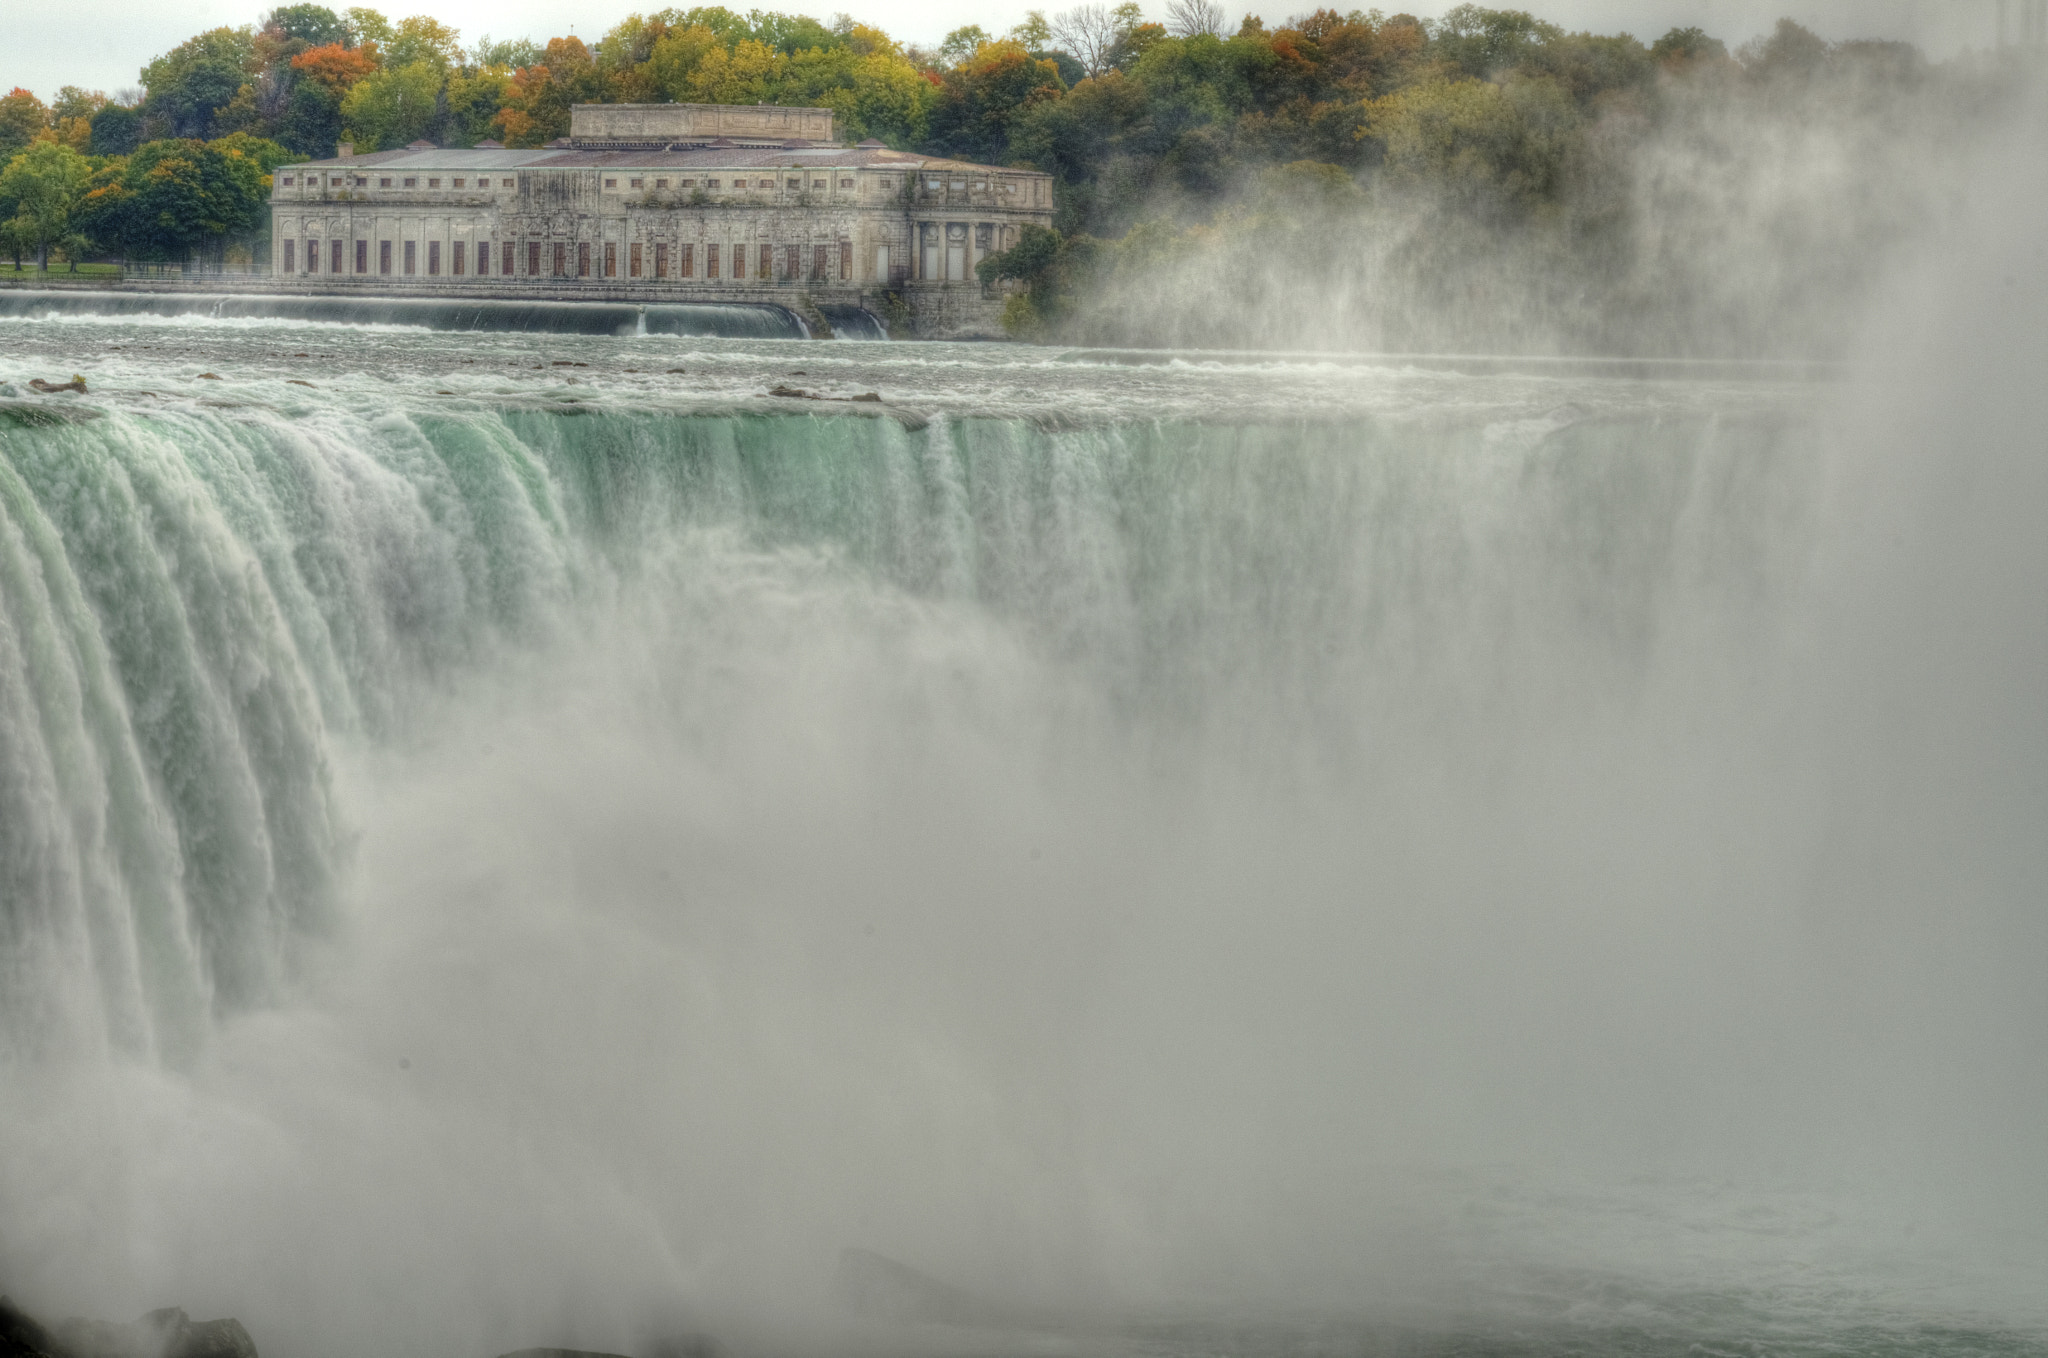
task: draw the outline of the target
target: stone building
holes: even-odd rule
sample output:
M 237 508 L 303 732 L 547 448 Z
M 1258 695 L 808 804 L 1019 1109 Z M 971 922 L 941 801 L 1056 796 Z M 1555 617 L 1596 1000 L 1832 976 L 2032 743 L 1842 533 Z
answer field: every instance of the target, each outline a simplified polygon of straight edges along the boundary
M 848 147 L 835 142 L 830 109 L 667 104 L 575 106 L 570 136 L 541 149 L 444 149 L 422 142 L 400 150 L 283 166 L 273 175 L 272 268 L 280 278 L 323 289 L 529 297 L 773 303 L 789 307 L 854 306 L 912 321 L 917 333 L 935 337 L 998 334 L 1002 294 L 979 283 L 974 266 L 985 256 L 1015 244 L 1023 224 L 1052 222 L 1050 176 L 893 151 L 873 140 Z

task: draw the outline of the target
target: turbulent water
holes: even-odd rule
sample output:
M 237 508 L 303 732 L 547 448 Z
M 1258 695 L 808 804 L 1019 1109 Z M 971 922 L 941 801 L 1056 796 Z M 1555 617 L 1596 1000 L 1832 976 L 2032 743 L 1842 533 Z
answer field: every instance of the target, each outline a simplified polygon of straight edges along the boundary
M 163 1303 L 244 1318 L 267 1358 L 576 1344 L 648 1357 L 692 1334 L 742 1353 L 2048 1353 L 2048 1039 L 2040 429 L 2028 341 L 1927 327 L 1974 360 L 1952 371 L 1892 361 L 1842 373 L 1075 353 L 1020 348 L 427 331 L 213 317 L 0 319 L 0 1288 L 42 1312 L 125 1315 Z M 959 1305 L 848 1290 L 847 1249 L 876 1251 L 965 1291 Z M 35 395 L 26 379 L 77 374 L 88 394 Z

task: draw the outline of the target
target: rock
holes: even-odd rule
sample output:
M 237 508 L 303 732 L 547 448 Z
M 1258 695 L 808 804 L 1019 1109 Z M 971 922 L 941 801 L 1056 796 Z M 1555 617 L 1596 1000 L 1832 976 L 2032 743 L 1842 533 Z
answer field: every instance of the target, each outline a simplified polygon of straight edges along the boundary
M 198 379 L 209 380 L 224 380 L 220 375 L 209 372 L 205 372 L 198 375 Z
M 257 1358 L 257 1351 L 247 1331 L 237 1319 L 228 1318 L 194 1323 L 182 1308 L 169 1307 L 151 1311 L 130 1326 L 74 1318 L 60 1324 L 53 1336 L 58 1348 L 52 1358 Z
M 39 378 L 31 379 L 28 384 L 31 389 L 44 394 L 50 394 L 67 391 L 74 391 L 80 394 L 86 394 L 87 389 L 85 379 L 80 375 L 75 374 L 69 383 L 54 384 Z
M 299 385 L 307 387 L 314 387 L 315 384 L 301 379 L 286 379 L 289 384 Z
M 49 1332 L 38 1322 L 15 1306 L 9 1297 L 0 1296 L 0 1358 L 52 1358 L 55 1346 Z
M 776 385 L 767 394 L 774 397 L 809 399 L 816 399 L 809 393 L 801 389 L 780 385 Z
M 857 394 L 848 399 L 854 402 L 874 402 L 879 403 L 882 399 L 878 393 L 870 392 L 869 393 Z

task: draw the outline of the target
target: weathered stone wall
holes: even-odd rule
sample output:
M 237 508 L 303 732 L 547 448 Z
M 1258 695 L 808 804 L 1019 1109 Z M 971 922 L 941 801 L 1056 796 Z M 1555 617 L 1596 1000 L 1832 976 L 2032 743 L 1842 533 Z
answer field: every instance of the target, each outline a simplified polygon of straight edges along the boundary
M 909 311 L 916 338 L 925 339 L 1001 339 L 1006 337 L 1000 323 L 1006 295 L 993 289 L 985 294 L 981 283 L 915 284 L 904 289 L 903 296 Z

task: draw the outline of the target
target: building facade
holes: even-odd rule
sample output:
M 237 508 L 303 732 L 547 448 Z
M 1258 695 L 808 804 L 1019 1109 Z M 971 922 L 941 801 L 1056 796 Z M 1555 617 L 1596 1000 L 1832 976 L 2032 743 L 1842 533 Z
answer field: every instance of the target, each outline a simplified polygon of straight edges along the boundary
M 541 149 L 442 149 L 423 142 L 401 150 L 297 164 L 276 170 L 271 198 L 273 271 L 308 287 L 526 297 L 762 302 L 791 306 L 852 305 L 910 320 L 919 334 L 937 337 L 1000 334 L 1001 292 L 981 286 L 974 268 L 984 256 L 1014 246 L 1023 225 L 1052 223 L 1052 184 L 1049 175 L 896 152 L 872 140 L 849 148 L 833 141 L 831 109 L 670 104 L 574 106 L 571 136 Z

